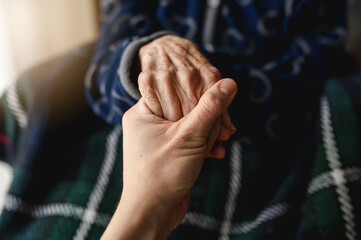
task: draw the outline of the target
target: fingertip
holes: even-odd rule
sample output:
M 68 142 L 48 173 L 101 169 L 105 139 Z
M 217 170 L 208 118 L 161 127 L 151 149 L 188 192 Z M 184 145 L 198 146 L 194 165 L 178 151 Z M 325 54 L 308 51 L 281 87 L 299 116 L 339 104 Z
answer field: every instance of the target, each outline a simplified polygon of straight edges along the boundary
M 234 94 L 237 90 L 237 86 L 236 82 L 233 79 L 227 78 L 223 79 L 222 79 L 220 84 L 219 85 L 219 89 L 222 93 L 222 94 L 230 96 L 234 95 Z

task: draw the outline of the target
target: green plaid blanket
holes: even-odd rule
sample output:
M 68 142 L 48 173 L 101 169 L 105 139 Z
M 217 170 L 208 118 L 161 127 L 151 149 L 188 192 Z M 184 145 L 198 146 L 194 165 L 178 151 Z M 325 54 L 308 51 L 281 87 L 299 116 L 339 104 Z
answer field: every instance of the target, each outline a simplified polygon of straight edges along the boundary
M 360 156 L 361 116 L 361 77 L 356 74 L 348 77 L 328 80 L 320 104 L 320 115 L 309 135 L 301 147 L 296 139 L 290 139 L 282 146 L 258 147 L 247 139 L 235 136 L 226 143 L 227 154 L 225 160 L 207 159 L 198 180 L 192 189 L 189 210 L 181 225 L 170 235 L 169 239 L 343 239 L 361 239 L 361 160 Z M 91 55 L 87 51 L 74 54 L 52 64 L 42 66 L 42 69 L 54 69 L 44 76 L 42 71 L 29 71 L 2 97 L 1 116 L 2 152 L 13 166 L 14 176 L 0 220 L 0 239 L 99 239 L 111 217 L 119 199 L 122 187 L 122 127 L 107 125 L 95 116 L 86 105 L 82 94 L 82 78 Z

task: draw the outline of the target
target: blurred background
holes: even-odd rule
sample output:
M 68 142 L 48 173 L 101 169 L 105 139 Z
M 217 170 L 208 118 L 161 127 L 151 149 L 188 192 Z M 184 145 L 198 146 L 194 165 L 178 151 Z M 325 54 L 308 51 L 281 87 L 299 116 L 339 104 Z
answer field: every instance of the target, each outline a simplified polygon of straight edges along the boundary
M 97 0 L 0 0 L 0 91 L 2 92 L 6 86 L 25 70 L 36 64 L 64 53 L 79 46 L 96 39 L 98 33 L 97 4 Z
M 353 54 L 359 59 L 359 69 L 361 69 L 361 0 L 348 0 L 348 27 L 349 25 L 348 32 L 348 36 L 346 44 L 346 49 Z
M 22 73 L 33 66 L 37 64 L 53 58 L 85 44 L 95 41 L 98 35 L 98 0 L 0 0 L 0 94 Z M 2 208 L 4 198 L 12 177 L 11 168 L 0 161 L 0 213 Z
M 99 10 L 98 6 L 99 0 L 0 0 L 0 94 L 22 73 L 31 67 L 37 64 L 48 60 L 87 43 L 95 41 L 98 36 L 98 22 Z M 348 12 L 349 30 L 348 40 L 345 44 L 346 49 L 361 59 L 361 0 L 349 0 Z M 0 213 L 3 204 L 3 200 L 11 179 L 11 168 L 0 161 Z

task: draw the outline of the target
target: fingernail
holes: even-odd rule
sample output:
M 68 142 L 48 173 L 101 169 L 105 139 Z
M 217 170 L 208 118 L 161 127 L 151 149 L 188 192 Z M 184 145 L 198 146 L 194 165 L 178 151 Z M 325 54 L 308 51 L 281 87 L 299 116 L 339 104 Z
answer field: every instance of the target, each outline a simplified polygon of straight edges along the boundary
M 220 91 L 225 95 L 232 95 L 236 89 L 234 81 L 230 79 L 224 79 L 219 86 Z

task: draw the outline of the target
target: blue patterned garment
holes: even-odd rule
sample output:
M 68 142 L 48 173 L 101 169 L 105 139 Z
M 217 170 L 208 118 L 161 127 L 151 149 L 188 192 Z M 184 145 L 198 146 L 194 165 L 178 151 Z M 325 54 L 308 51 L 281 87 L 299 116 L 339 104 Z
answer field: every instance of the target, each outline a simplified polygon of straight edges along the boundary
M 335 73 L 334 69 L 345 56 L 342 49 L 345 33 L 345 0 L 328 1 L 324 0 L 207 0 L 196 1 L 190 0 L 177 1 L 173 0 L 102 0 L 102 23 L 99 44 L 86 78 L 86 90 L 87 98 L 95 113 L 108 122 L 115 124 L 121 123 L 123 113 L 138 101 L 140 96 L 137 87 L 137 76 L 130 72 L 131 66 L 137 51 L 142 45 L 162 35 L 173 33 L 191 40 L 197 44 L 205 55 L 220 71 L 223 77 L 232 77 L 238 82 L 239 93 L 230 110 L 239 134 L 248 138 L 276 142 L 290 137 L 297 133 L 303 134 L 303 130 L 307 127 L 317 111 L 320 93 L 325 78 Z

